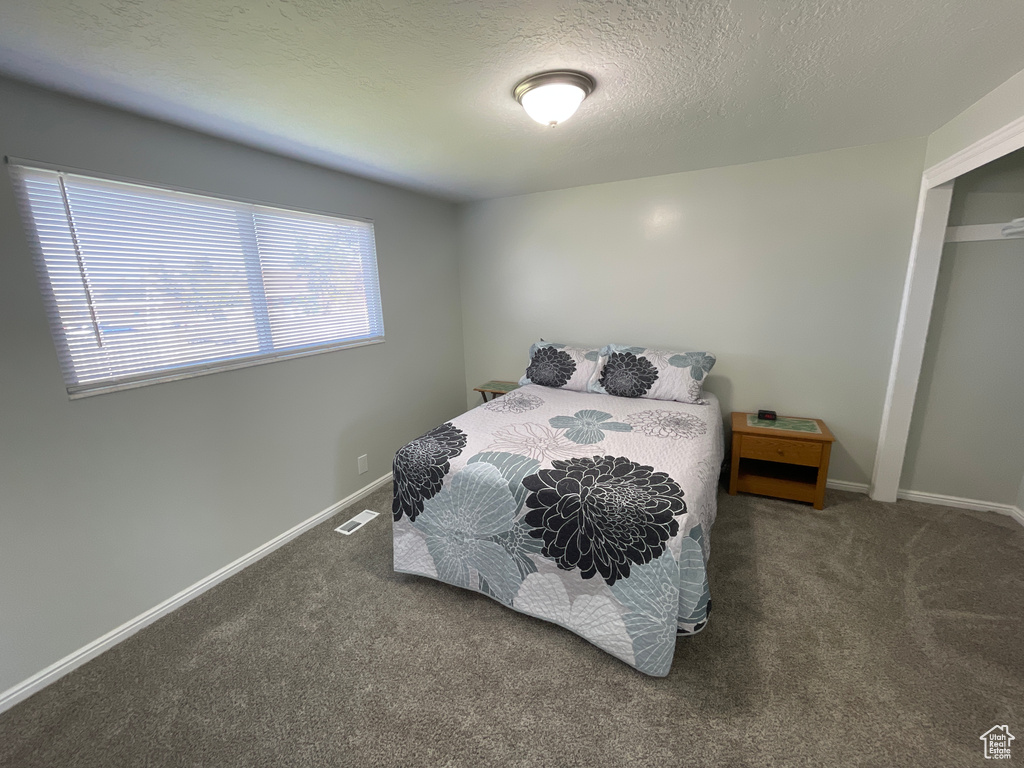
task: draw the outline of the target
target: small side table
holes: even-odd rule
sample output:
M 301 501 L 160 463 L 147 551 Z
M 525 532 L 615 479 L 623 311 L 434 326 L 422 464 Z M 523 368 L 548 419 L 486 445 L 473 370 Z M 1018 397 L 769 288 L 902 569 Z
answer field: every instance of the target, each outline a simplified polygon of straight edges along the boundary
M 474 391 L 480 392 L 485 403 L 494 398 L 507 393 L 519 387 L 518 382 L 502 381 L 489 381 L 479 386 L 474 388 Z M 487 397 L 490 393 L 490 398 Z
M 780 417 L 774 426 L 757 426 L 756 414 L 732 412 L 732 449 L 729 493 L 745 492 L 811 503 L 815 509 L 823 509 L 831 446 L 835 438 L 823 421 L 816 419 Z

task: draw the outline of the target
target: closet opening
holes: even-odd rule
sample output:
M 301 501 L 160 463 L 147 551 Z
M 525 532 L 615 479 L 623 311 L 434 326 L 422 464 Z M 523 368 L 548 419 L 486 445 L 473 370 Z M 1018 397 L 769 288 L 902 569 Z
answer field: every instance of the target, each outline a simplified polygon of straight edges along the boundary
M 1024 299 L 1024 152 L 1022 148 L 958 177 L 954 181 L 923 357 L 900 477 L 900 497 L 928 501 L 937 497 L 962 501 L 961 506 L 989 509 L 1024 506 Z

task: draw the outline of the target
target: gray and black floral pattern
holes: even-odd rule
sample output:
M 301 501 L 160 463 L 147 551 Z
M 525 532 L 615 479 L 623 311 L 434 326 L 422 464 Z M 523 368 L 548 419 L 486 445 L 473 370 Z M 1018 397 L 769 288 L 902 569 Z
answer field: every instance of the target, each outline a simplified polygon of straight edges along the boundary
M 441 489 L 444 479 L 450 468 L 450 460 L 460 454 L 466 446 L 467 438 L 465 433 L 447 422 L 405 445 L 397 452 L 393 464 L 394 491 L 393 516 L 397 522 L 405 513 L 413 522 L 422 511 L 424 501 L 431 498 Z
M 571 378 L 576 369 L 576 363 L 570 354 L 554 347 L 550 346 L 537 348 L 526 371 L 526 376 L 532 383 L 555 388 L 563 387 Z
M 495 537 L 507 535 L 514 522 L 518 506 L 499 469 L 486 461 L 466 465 L 455 473 L 450 483 L 425 503 L 416 528 L 423 533 L 427 549 L 434 561 L 439 579 L 457 586 L 471 587 L 474 572 L 482 589 L 509 606 L 522 580 L 521 567 Z
M 512 558 L 516 565 L 521 576 L 525 579 L 528 575 L 537 571 L 537 567 L 531 556 L 540 554 L 543 546 L 542 542 L 530 535 L 530 527 L 523 521 L 519 519 L 508 531 L 498 534 L 490 539 L 502 546 Z
M 705 375 L 710 372 L 716 362 L 716 358 L 711 354 L 704 352 L 686 352 L 688 353 L 677 354 L 671 357 L 668 361 L 670 365 L 680 368 L 689 368 L 691 377 L 698 382 L 702 381 Z
M 599 442 L 605 438 L 605 431 L 626 432 L 631 431 L 632 427 L 626 423 L 610 421 L 613 415 L 600 411 L 587 409 L 578 411 L 572 416 L 557 416 L 549 419 L 549 424 L 556 429 L 564 429 L 566 438 L 578 444 L 591 444 Z
M 660 410 L 648 410 L 628 415 L 625 420 L 634 431 L 654 437 L 673 439 L 690 439 L 707 434 L 707 423 L 695 415 L 678 411 Z
M 542 405 L 544 401 L 535 395 L 514 390 L 502 396 L 496 397 L 483 406 L 484 410 L 503 413 L 521 413 L 536 409 Z
M 641 397 L 649 391 L 659 376 L 656 367 L 644 357 L 639 357 L 631 352 L 613 352 L 607 360 L 599 383 L 608 394 L 623 397 Z
M 578 569 L 585 580 L 599 574 L 609 586 L 630 575 L 630 566 L 650 562 L 665 551 L 667 541 L 678 533 L 679 525 L 675 517 L 686 512 L 686 506 L 680 486 L 666 474 L 622 457 L 595 456 L 554 461 L 551 469 L 543 469 L 523 479 L 523 485 L 531 492 L 526 501 L 529 510 L 524 519 L 532 529 L 529 535 L 544 540 L 543 555 L 554 560 L 562 570 Z

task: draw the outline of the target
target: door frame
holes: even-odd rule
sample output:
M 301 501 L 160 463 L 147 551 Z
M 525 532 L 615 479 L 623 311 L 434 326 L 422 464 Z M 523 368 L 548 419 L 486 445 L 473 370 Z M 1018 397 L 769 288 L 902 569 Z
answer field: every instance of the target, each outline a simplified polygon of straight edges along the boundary
M 905 282 L 869 495 L 873 500 L 896 501 L 931 315 L 955 178 L 1024 147 L 1024 115 L 925 170 L 922 176 L 914 230 Z

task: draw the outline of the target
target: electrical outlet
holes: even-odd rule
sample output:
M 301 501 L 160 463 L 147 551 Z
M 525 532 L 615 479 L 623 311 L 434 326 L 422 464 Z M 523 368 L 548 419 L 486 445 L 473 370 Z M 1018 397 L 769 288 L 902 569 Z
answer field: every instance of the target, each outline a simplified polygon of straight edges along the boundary
M 368 470 L 368 457 L 366 454 L 359 456 L 357 462 L 359 475 L 360 474 L 366 473 Z

